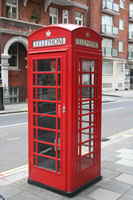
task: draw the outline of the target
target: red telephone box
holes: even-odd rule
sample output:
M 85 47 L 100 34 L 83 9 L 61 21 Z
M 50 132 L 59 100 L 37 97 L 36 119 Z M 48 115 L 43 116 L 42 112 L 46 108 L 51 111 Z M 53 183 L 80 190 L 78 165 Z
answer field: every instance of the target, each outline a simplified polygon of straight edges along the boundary
M 91 29 L 86 27 L 68 24 L 61 24 L 57 25 L 51 25 L 40 29 L 31 34 L 28 38 L 29 39 L 28 58 L 28 104 L 29 136 L 29 177 L 28 182 L 34 184 L 44 187 L 67 196 L 73 196 L 93 183 L 101 179 L 101 169 L 100 165 L 101 149 L 101 99 L 102 65 L 101 36 Z

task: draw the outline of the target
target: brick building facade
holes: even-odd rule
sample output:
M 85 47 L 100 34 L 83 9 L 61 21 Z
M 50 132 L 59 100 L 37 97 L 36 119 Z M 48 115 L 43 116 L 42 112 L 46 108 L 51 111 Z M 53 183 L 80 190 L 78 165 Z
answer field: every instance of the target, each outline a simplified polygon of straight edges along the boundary
M 69 23 L 82 25 L 90 27 L 99 33 L 103 38 L 102 48 L 103 52 L 103 85 L 102 83 L 103 90 L 133 89 L 133 0 L 68 0 L 0 0 L 1 45 L 2 77 L 2 83 L 4 88 L 11 87 L 13 89 L 4 93 L 4 98 L 7 102 L 20 101 L 24 101 L 28 97 L 22 97 L 21 93 L 26 93 L 27 79 L 27 52 L 28 44 L 27 37 L 31 32 L 49 24 L 64 23 Z M 12 99 L 8 97 L 12 95 Z M 22 91 L 19 89 L 22 88 Z

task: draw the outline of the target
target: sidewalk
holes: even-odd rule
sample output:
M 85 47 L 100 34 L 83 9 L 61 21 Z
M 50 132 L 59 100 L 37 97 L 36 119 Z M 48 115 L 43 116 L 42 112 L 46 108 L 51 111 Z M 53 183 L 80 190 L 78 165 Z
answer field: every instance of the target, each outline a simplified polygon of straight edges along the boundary
M 112 91 L 102 92 L 102 103 L 110 102 L 118 100 L 119 97 L 127 99 L 133 99 L 133 90 L 126 90 L 122 91 Z M 18 103 L 14 104 L 4 105 L 4 109 L 5 108 L 2 112 L 0 109 L 0 114 L 10 113 L 23 112 L 27 112 L 28 110 L 28 108 L 27 103 Z
M 102 142 L 102 146 L 101 163 L 102 167 L 101 170 L 102 180 L 95 184 L 89 187 L 74 197 L 72 198 L 65 197 L 47 190 L 27 183 L 28 176 L 26 171 L 22 173 L 18 173 L 12 177 L 8 176 L 0 179 L 0 194 L 7 200 L 52 200 L 50 199 L 57 200 L 65 200 L 69 199 L 82 200 L 133 200 L 133 129 L 127 132 L 124 132 L 112 139 L 106 142 Z

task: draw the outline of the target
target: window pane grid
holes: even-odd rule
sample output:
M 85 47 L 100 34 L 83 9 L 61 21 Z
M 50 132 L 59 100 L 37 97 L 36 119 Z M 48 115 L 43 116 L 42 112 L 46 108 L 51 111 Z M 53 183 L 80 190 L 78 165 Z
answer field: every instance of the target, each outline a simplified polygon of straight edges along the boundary
M 61 136 L 61 114 L 58 110 L 61 105 L 61 89 L 62 85 L 61 81 L 61 64 L 62 60 L 59 58 L 54 59 L 42 59 L 33 61 L 33 114 L 34 112 L 33 119 L 33 126 L 34 130 L 37 130 L 33 134 L 33 152 L 34 166 L 42 168 L 45 170 L 49 170 L 57 173 L 61 173 L 61 144 L 60 140 Z
M 97 66 L 96 61 L 91 60 L 84 58 L 79 58 L 79 79 L 78 92 L 79 90 L 78 97 L 79 95 L 78 104 L 78 171 L 80 171 L 89 167 L 95 164 L 95 159 L 96 149 L 95 142 L 97 135 L 96 136 L 97 118 L 97 113 L 98 115 L 97 108 L 97 102 L 98 98 L 97 98 L 98 78 L 98 70 Z

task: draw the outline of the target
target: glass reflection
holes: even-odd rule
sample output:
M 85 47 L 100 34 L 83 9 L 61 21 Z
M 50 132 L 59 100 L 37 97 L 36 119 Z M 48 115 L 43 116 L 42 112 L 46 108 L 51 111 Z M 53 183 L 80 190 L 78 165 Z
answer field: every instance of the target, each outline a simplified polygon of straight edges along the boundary
M 38 72 L 43 71 L 51 71 L 55 72 L 56 70 L 56 59 L 40 59 L 42 60 L 37 60 L 37 70 Z
M 38 126 L 41 127 L 53 129 L 56 129 L 56 118 L 52 117 L 40 116 L 38 116 Z
M 95 62 L 88 59 L 82 59 L 82 71 L 94 72 L 94 66 Z
M 56 100 L 56 89 L 50 88 L 38 88 L 37 91 L 37 95 L 38 99 L 43 100 Z
M 40 141 L 52 143 L 55 143 L 56 139 L 56 132 L 52 131 L 45 130 L 39 129 L 38 130 L 38 140 Z
M 50 170 L 55 171 L 56 169 L 56 161 L 52 159 L 40 156 L 38 156 L 38 167 L 39 167 Z
M 46 144 L 40 143 L 38 141 L 38 153 L 44 155 L 50 156 L 51 157 L 55 157 L 56 156 L 56 152 L 54 146 Z
M 38 101 L 37 106 L 38 113 L 40 113 L 52 115 L 56 115 L 56 103 L 41 102 L 39 102 Z
M 40 86 L 56 86 L 56 74 L 37 74 L 37 85 Z

